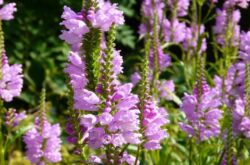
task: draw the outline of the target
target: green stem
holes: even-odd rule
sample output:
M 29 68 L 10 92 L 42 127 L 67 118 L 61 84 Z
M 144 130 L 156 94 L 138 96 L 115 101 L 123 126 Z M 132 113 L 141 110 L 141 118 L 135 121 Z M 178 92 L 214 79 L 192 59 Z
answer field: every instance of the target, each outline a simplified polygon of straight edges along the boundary
M 4 33 L 2 27 L 2 22 L 0 19 L 0 79 L 2 79 L 2 71 L 3 61 L 4 47 Z
M 159 65 L 159 59 L 158 48 L 159 44 L 158 37 L 158 32 L 157 28 L 158 24 L 158 17 L 156 11 L 154 14 L 154 18 L 153 35 L 153 49 L 154 63 L 153 76 L 152 85 L 152 89 L 151 87 L 152 91 L 151 94 L 155 96 L 157 99 L 158 97 L 158 91 L 157 84 L 159 77 L 160 70 Z
M 100 29 L 96 29 L 91 27 L 90 30 L 90 32 L 86 34 L 84 38 L 83 45 L 82 49 L 84 50 L 84 55 L 83 53 L 82 57 L 85 58 L 86 64 L 86 69 L 87 75 L 89 82 L 87 86 L 88 88 L 89 89 L 94 91 L 99 80 L 100 68 L 100 58 L 101 48 L 100 48 L 102 37 L 102 33 Z
M 227 141 L 226 148 L 227 146 L 226 151 L 226 156 L 227 164 L 230 165 L 231 165 L 233 161 L 234 149 L 234 140 L 233 136 L 232 123 L 232 114 L 231 110 L 228 110 L 227 113 L 228 124 L 227 129 Z
M 137 150 L 136 159 L 134 165 L 137 165 L 138 163 L 139 158 L 141 150 L 141 146 L 139 145 Z
M 111 91 L 113 78 L 112 79 L 113 71 L 113 63 L 112 65 L 113 58 L 114 46 L 115 46 L 114 42 L 116 37 L 116 30 L 115 25 L 112 25 L 108 33 L 107 40 L 107 47 L 105 51 L 106 55 L 104 58 L 104 74 L 105 72 L 104 80 L 103 85 L 104 83 L 104 88 L 106 91 L 105 96 L 106 100 L 110 94 Z
M 5 153 L 4 140 L 5 142 L 4 137 L 4 135 L 2 129 L 2 124 L 4 123 L 3 119 L 4 117 L 4 111 L 3 102 L 0 98 L 0 163 L 1 165 L 5 165 Z
M 246 62 L 245 67 L 245 76 L 246 74 L 245 79 L 245 111 L 246 115 L 250 117 L 250 70 L 249 72 L 250 68 L 250 63 L 248 62 Z

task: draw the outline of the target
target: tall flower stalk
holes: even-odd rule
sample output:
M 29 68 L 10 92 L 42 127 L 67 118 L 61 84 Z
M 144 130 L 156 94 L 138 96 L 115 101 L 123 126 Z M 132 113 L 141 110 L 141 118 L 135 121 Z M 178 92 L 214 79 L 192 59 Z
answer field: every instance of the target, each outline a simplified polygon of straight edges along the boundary
M 31 162 L 38 165 L 50 163 L 56 163 L 61 161 L 61 152 L 60 154 L 62 140 L 59 137 L 61 133 L 60 127 L 59 124 L 57 124 L 51 125 L 48 121 L 46 115 L 46 92 L 44 88 L 41 93 L 40 102 L 40 106 L 39 110 L 40 114 L 35 120 L 35 123 L 33 128 L 26 132 L 26 133 L 23 138 L 26 145 L 27 153 L 26 151 L 27 156 Z
M 64 20 L 62 23 L 68 31 L 64 31 L 60 37 L 71 45 L 72 50 L 69 57 L 69 62 L 65 70 L 69 77 L 74 99 L 73 106 L 78 117 L 77 119 L 73 119 L 73 125 L 77 123 L 79 129 L 72 130 L 72 125 L 68 124 L 67 131 L 72 136 L 76 130 L 79 136 L 75 138 L 81 141 L 82 146 L 86 145 L 90 148 L 94 150 L 104 151 L 104 156 L 99 156 L 91 155 L 87 161 L 90 163 L 98 163 L 102 162 L 108 164 L 117 164 L 124 163 L 133 164 L 134 160 L 126 151 L 128 144 L 140 144 L 139 126 L 139 111 L 136 105 L 138 101 L 137 96 L 131 93 L 132 84 L 121 84 L 118 79 L 118 74 L 122 73 L 122 59 L 118 51 L 114 50 L 115 32 L 116 34 L 115 26 L 123 24 L 124 20 L 122 12 L 118 10 L 116 5 L 101 0 L 96 2 L 86 1 L 83 11 L 83 14 L 74 12 L 66 6 L 62 16 Z M 80 24 L 74 24 L 70 27 L 73 18 L 83 26 L 77 26 Z M 75 35 L 79 32 L 82 32 L 80 37 Z M 74 37 L 77 42 L 72 42 Z M 84 154 L 81 148 L 80 153 Z
M 11 134 L 11 130 L 13 129 L 14 125 L 14 121 L 16 121 L 16 127 L 22 119 L 22 117 L 18 118 L 19 113 L 13 112 L 12 111 L 12 110 L 7 111 L 4 107 L 4 102 L 8 102 L 12 101 L 14 97 L 16 97 L 20 95 L 23 84 L 22 73 L 21 75 L 22 70 L 22 66 L 17 64 L 11 65 L 9 65 L 8 60 L 5 49 L 3 25 L 2 25 L 4 21 L 6 21 L 10 20 L 14 18 L 13 14 L 17 11 L 15 3 L 10 3 L 4 4 L 3 0 L 0 3 L 1 7 L 0 8 L 0 85 L 1 83 L 0 92 L 0 164 L 6 165 L 6 156 L 5 154 L 8 149 L 6 146 L 9 141 L 9 138 Z M 7 132 L 4 131 L 3 126 L 9 127 Z M 6 121 L 2 120 L 6 117 Z M 11 121 L 12 118 L 13 121 Z

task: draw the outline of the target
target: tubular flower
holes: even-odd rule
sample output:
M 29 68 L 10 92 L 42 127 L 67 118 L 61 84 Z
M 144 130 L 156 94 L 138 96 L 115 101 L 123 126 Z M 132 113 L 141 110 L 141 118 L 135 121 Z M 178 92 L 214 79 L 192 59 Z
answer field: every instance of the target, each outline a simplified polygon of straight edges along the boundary
M 153 8 L 152 1 L 153 0 L 145 0 L 143 3 L 143 12 L 145 17 L 153 18 L 156 10 L 157 12 L 157 14 L 159 18 L 157 19 L 162 20 L 163 16 L 163 10 L 165 6 L 164 2 L 161 0 L 155 0 L 154 2 L 154 6 Z

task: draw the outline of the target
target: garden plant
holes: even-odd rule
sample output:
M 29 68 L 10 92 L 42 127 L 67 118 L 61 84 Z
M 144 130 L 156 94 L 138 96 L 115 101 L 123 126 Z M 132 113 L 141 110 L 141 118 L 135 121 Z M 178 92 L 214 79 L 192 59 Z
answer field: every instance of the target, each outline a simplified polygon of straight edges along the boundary
M 12 2 L 0 0 L 0 165 L 50 165 L 54 164 L 71 165 L 218 165 L 250 165 L 250 30 L 250 20 L 247 16 L 250 11 L 249 0 L 110 0 L 60 0 L 39 2 L 23 1 Z

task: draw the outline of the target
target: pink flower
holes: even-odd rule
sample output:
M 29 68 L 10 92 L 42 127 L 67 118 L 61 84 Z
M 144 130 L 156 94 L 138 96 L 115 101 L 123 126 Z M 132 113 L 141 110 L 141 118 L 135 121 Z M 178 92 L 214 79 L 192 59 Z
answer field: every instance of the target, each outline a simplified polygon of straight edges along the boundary
M 159 108 L 157 107 L 155 102 L 151 101 L 151 99 L 149 99 L 145 102 L 145 106 L 143 112 L 143 118 L 142 125 L 145 130 L 144 133 L 145 139 L 144 148 L 148 150 L 153 150 L 160 149 L 161 147 L 160 143 L 163 139 L 167 137 L 168 135 L 165 129 L 161 128 L 167 123 L 168 123 L 167 116 L 167 112 L 166 114 L 165 109 Z
M 63 20 L 60 25 L 62 25 L 68 30 L 63 30 L 61 35 L 59 37 L 66 42 L 71 45 L 73 51 L 78 51 L 81 45 L 83 38 L 84 34 L 88 33 L 89 31 L 89 29 L 86 23 L 84 22 L 83 17 L 81 13 L 76 13 L 66 6 L 64 6 L 64 10 L 62 16 Z
M 27 152 L 26 153 L 30 161 L 35 164 L 39 164 L 47 162 L 54 163 L 61 161 L 61 154 L 60 152 L 61 148 L 61 144 L 62 142 L 59 137 L 61 132 L 59 124 L 52 125 L 46 121 L 44 121 L 43 125 L 42 123 L 42 128 L 38 128 L 40 127 L 39 123 L 40 122 L 36 123 L 35 127 L 31 129 L 25 134 L 23 138 L 26 145 Z
M 11 65 L 11 67 L 8 63 L 7 57 L 4 55 L 5 60 L 4 58 L 3 66 L 1 70 L 2 74 L 2 78 L 0 80 L 0 97 L 7 102 L 8 102 L 12 101 L 14 97 L 19 96 L 20 96 L 23 85 L 23 75 L 21 74 L 22 72 L 22 66 L 17 64 Z
M 91 22 L 92 26 L 96 28 L 100 28 L 103 31 L 108 31 L 112 24 L 121 25 L 125 22 L 124 21 L 123 12 L 117 9 L 117 4 L 111 4 L 110 2 L 102 1 L 104 0 L 99 0 L 99 6 L 97 11 L 93 11 L 93 9 L 90 9 L 90 10 L 87 17 L 90 22 Z
M 14 18 L 13 13 L 17 11 L 16 7 L 16 3 L 9 3 L 5 5 L 0 9 L 0 20 L 10 20 Z M 1 1 L 0 5 L 3 4 L 3 1 Z

